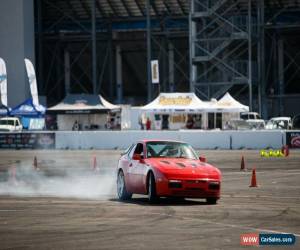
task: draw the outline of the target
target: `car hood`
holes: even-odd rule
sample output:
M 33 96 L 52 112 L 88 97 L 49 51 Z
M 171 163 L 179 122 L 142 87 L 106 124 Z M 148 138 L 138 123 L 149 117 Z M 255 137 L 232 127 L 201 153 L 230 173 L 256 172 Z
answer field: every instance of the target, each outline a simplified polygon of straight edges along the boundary
M 220 170 L 213 166 L 207 163 L 201 162 L 199 160 L 195 160 L 180 158 L 151 158 L 146 160 L 149 165 L 158 170 L 168 178 L 168 179 L 173 178 L 188 178 L 186 179 L 193 178 L 206 178 L 219 179 L 221 178 L 221 174 Z

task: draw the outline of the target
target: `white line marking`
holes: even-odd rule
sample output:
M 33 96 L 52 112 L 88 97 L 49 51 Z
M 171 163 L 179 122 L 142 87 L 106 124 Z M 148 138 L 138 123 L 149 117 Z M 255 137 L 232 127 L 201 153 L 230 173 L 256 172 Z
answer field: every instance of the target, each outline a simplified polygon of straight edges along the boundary
M 291 234 L 291 233 L 279 231 L 266 229 L 250 227 L 246 226 L 237 225 L 225 223 L 211 221 L 197 218 L 192 218 L 184 216 L 170 215 L 172 214 L 158 213 L 150 212 L 149 214 L 164 216 L 176 218 L 180 219 L 195 220 L 195 219 L 201 221 L 205 223 L 218 225 L 227 227 L 236 228 L 247 230 L 250 230 L 262 232 L 266 232 L 282 234 Z M 292 233 L 294 235 L 298 237 L 300 237 L 300 234 Z

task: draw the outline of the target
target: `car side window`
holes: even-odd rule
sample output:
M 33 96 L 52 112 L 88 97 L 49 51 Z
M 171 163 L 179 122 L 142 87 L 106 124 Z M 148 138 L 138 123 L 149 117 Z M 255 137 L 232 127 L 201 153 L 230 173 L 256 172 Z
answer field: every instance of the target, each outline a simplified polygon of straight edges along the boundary
M 134 154 L 140 154 L 138 155 L 143 154 L 143 144 L 142 143 L 138 143 L 134 151 Z

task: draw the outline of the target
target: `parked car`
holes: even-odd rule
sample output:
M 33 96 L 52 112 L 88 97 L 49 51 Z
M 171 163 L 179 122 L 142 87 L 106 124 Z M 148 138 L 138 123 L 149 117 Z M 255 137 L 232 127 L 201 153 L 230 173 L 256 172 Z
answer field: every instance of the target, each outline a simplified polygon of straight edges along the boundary
M 12 117 L 5 117 L 0 119 L 0 131 L 22 131 L 23 127 L 19 119 L 20 118 Z
M 192 147 L 188 144 L 183 142 L 156 140 L 143 140 L 134 144 L 123 154 L 119 160 L 117 170 L 117 195 L 120 200 L 126 200 L 131 198 L 133 194 L 142 194 L 147 195 L 150 202 L 154 202 L 160 197 L 200 198 L 206 199 L 208 203 L 215 204 L 220 197 L 221 181 L 221 173 L 219 169 L 207 163 L 205 157 L 198 157 Z
M 240 114 L 240 118 L 246 121 L 249 126 L 250 129 L 264 129 L 265 127 L 265 122 L 260 116 L 257 112 L 244 112 Z
M 284 129 L 289 130 L 287 129 L 292 129 L 292 122 L 291 117 L 274 117 L 269 120 L 266 125 L 266 129 Z

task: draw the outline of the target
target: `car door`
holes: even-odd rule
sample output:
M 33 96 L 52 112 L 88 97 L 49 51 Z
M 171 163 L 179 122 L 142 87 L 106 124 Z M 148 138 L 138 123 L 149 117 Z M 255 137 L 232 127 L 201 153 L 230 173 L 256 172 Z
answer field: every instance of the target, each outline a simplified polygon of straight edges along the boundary
M 138 143 L 136 146 L 129 155 L 128 175 L 128 179 L 130 184 L 130 188 L 133 193 L 141 193 L 142 187 L 141 188 L 142 182 L 142 177 L 141 172 L 142 174 L 143 166 L 144 164 L 139 161 L 141 160 L 134 160 L 133 157 L 134 154 L 141 155 L 142 155 L 143 158 L 143 152 L 144 152 L 142 143 Z
M 131 182 L 131 175 L 132 159 L 133 153 L 136 147 L 136 144 L 133 144 L 124 154 L 121 158 L 120 162 L 120 166 L 122 167 L 124 172 L 125 178 L 126 187 L 128 192 L 133 192 L 133 185 Z

